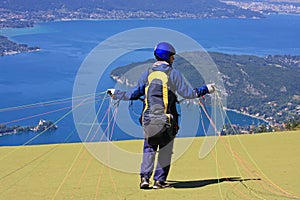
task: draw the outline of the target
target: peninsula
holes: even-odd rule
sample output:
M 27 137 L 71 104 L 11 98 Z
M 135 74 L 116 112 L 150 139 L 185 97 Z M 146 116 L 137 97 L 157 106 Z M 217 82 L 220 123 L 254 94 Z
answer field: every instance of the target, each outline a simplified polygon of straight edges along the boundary
M 15 134 L 23 132 L 30 132 L 28 131 L 34 132 L 38 132 L 50 130 L 55 130 L 59 127 L 52 122 L 41 119 L 40 119 L 38 124 L 34 126 L 7 126 L 3 124 L 0 124 L 0 136 L 9 135 Z
M 24 44 L 18 44 L 10 40 L 6 37 L 0 35 L 0 56 L 10 55 L 24 52 L 28 52 L 39 51 L 40 49 L 41 48 L 34 46 L 36 47 L 29 47 L 28 45 Z
M 220 92 L 222 96 L 226 97 L 227 101 L 227 108 L 230 109 L 264 119 L 276 126 L 286 126 L 287 123 L 292 123 L 300 121 L 300 91 L 296 84 L 300 79 L 300 56 L 282 55 L 271 55 L 264 57 L 260 57 L 252 55 L 235 55 L 213 52 L 209 52 L 210 57 L 212 58 L 218 69 L 220 78 L 224 84 L 225 91 Z M 125 73 L 134 68 L 138 71 L 140 69 L 144 69 L 153 64 L 154 58 L 146 61 L 119 67 L 113 70 L 110 75 L 116 81 L 131 86 L 137 84 L 135 78 Z M 180 57 L 179 56 L 173 66 L 177 69 L 182 72 L 186 79 L 195 87 L 205 84 L 203 78 L 191 67 L 190 63 Z M 199 52 L 188 52 L 184 54 L 192 59 Z

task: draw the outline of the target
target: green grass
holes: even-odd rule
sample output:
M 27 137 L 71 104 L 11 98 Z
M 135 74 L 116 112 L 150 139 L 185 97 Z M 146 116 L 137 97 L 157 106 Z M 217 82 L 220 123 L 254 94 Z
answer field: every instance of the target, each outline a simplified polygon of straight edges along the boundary
M 300 131 L 248 135 L 227 136 L 220 138 L 214 150 L 204 159 L 199 159 L 199 150 L 204 138 L 196 138 L 193 143 L 183 155 L 173 163 L 168 180 L 173 184 L 174 188 L 162 190 L 142 190 L 138 189 L 139 179 L 139 174 L 121 172 L 105 166 L 91 155 L 82 144 L 68 144 L 14 147 L 0 147 L 0 199 L 112 199 L 182 199 L 186 200 L 193 199 L 295 199 L 300 197 L 300 169 L 300 150 L 299 146 L 300 136 Z M 132 152 L 142 152 L 142 141 L 121 141 L 113 143 L 122 149 Z M 176 138 L 177 142 L 185 139 Z M 175 143 L 174 153 L 177 148 Z

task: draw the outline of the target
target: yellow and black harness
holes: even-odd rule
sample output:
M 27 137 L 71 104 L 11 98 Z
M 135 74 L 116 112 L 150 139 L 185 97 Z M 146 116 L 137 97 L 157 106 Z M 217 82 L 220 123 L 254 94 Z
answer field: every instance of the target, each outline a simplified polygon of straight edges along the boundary
M 161 143 L 164 141 L 166 142 L 173 138 L 172 130 L 173 118 L 172 114 L 170 113 L 169 106 L 169 84 L 168 86 L 169 79 L 169 75 L 172 69 L 171 67 L 167 72 L 150 69 L 147 80 L 147 84 L 145 88 L 144 110 L 142 116 L 142 124 L 144 128 L 145 134 L 146 139 L 149 139 L 148 143 L 157 144 Z

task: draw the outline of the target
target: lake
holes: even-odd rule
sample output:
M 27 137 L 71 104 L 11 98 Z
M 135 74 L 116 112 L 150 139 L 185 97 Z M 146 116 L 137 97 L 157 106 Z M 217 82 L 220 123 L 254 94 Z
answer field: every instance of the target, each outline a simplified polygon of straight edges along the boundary
M 2 110 L 5 108 L 51 101 L 59 99 L 71 98 L 75 78 L 79 67 L 91 50 L 107 38 L 124 31 L 136 28 L 149 27 L 159 27 L 171 29 L 183 33 L 192 38 L 204 47 L 208 51 L 215 51 L 234 54 L 252 54 L 262 56 L 273 54 L 285 54 L 300 55 L 300 17 L 292 15 L 271 15 L 259 20 L 249 19 L 187 19 L 155 20 L 88 20 L 68 21 L 41 23 L 32 28 L 14 29 L 1 29 L 0 34 L 8 37 L 16 42 L 41 47 L 41 51 L 0 57 L 0 110 L 0 124 L 15 125 L 33 125 L 38 123 L 39 119 L 43 118 L 56 122 L 59 128 L 55 131 L 40 134 L 31 132 L 0 137 L 0 146 L 13 145 L 46 144 L 51 143 L 76 142 L 81 141 L 76 132 L 72 115 L 70 111 L 71 103 L 69 99 L 48 105 L 33 106 L 29 108 L 19 108 L 12 111 Z M 142 61 L 153 57 L 153 53 L 148 51 L 125 55 L 111 64 L 110 69 L 135 62 Z M 232 122 L 242 125 L 262 123 L 260 120 L 230 111 L 228 114 Z M 105 80 L 101 84 L 99 91 L 113 87 L 115 82 L 108 77 L 109 71 Z M 142 137 L 141 132 L 137 138 L 121 133 L 113 135 L 112 140 L 120 140 L 138 138 Z

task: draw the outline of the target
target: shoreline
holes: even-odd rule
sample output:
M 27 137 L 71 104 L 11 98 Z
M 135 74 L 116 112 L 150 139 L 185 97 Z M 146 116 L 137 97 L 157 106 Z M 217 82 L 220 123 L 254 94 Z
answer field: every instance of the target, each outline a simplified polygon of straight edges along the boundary
M 0 55 L 3 56 L 9 56 L 18 54 L 25 53 L 37 52 L 41 51 L 41 48 L 38 48 L 34 50 L 22 51 L 11 51 L 5 52 L 2 54 Z
M 221 19 L 225 20 L 230 19 L 253 20 L 262 20 L 271 16 L 289 16 L 300 17 L 300 14 L 288 13 L 262 13 L 264 17 L 251 17 L 239 16 L 233 17 L 229 16 L 209 17 L 136 17 L 130 18 L 130 17 L 100 18 L 62 18 L 50 20 L 38 21 L 34 21 L 32 25 L 33 26 L 21 26 L 23 27 L 17 26 L 12 26 L 0 27 L 0 30 L 10 29 L 14 29 L 31 28 L 36 27 L 37 24 L 48 23 L 55 22 L 59 22 L 80 21 L 134 21 L 155 20 L 159 20 L 163 21 L 168 20 L 202 20 L 217 19 Z
M 254 17 L 242 17 L 244 16 L 236 17 L 229 17 L 225 16 L 219 17 L 196 17 L 198 18 L 190 17 L 168 17 L 164 18 L 160 17 L 145 17 L 129 18 L 123 17 L 125 18 L 65 18 L 57 19 L 46 21 L 35 21 L 33 25 L 29 27 L 30 26 L 18 27 L 6 27 L 0 28 L 0 30 L 13 29 L 32 28 L 36 27 L 37 24 L 49 23 L 54 22 L 61 22 L 82 21 L 136 21 L 155 20 L 159 20 L 163 21 L 168 20 L 211 20 L 209 19 L 218 20 L 228 20 L 232 19 L 249 20 L 262 20 L 269 17 L 270 16 L 289 16 L 300 17 L 300 14 L 280 13 L 273 13 L 269 14 L 264 12 L 263 16 L 265 16 L 260 18 Z
M 245 113 L 237 110 L 235 109 L 227 108 L 223 108 L 227 111 L 231 111 L 236 113 L 241 114 L 254 118 L 261 120 L 268 124 L 271 123 L 265 119 L 264 118 L 249 114 L 250 113 Z

